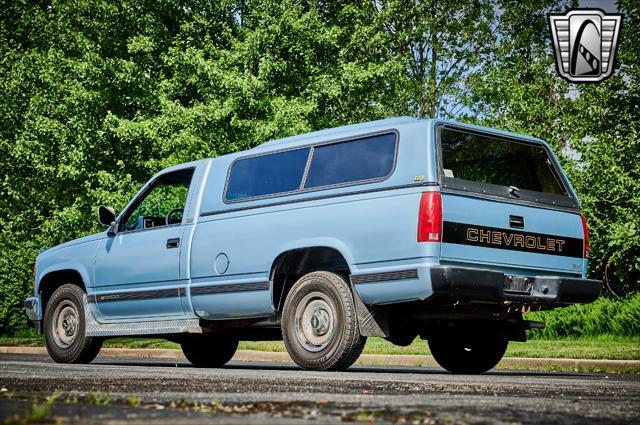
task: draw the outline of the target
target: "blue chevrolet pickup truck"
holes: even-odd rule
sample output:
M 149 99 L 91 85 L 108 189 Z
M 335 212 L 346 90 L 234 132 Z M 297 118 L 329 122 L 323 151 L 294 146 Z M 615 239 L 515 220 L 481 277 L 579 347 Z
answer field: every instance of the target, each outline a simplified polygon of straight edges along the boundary
M 404 347 L 418 337 L 427 341 L 432 354 L 442 367 L 454 373 L 482 373 L 498 364 L 510 340 L 525 341 L 527 329 L 544 325 L 523 319 L 523 313 L 594 301 L 600 295 L 601 281 L 587 279 L 588 230 L 578 199 L 549 146 L 540 139 L 450 121 L 395 118 L 320 131 L 268 142 L 250 150 L 173 166 L 153 176 L 118 215 L 111 207 L 99 207 L 99 220 L 108 230 L 47 249 L 36 258 L 33 296 L 25 300 L 26 313 L 44 335 L 49 354 L 56 362 L 85 363 L 94 359 L 105 339 L 121 336 L 156 336 L 180 343 L 187 359 L 198 367 L 220 367 L 232 358 L 240 340 L 283 340 L 292 359 L 303 368 L 315 370 L 344 370 L 357 360 L 368 336 L 382 337 Z

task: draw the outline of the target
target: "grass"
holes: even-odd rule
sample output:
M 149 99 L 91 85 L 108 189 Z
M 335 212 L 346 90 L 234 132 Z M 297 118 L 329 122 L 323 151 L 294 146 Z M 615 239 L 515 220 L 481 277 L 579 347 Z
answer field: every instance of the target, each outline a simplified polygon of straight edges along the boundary
M 628 360 L 640 360 L 640 337 L 617 337 L 604 335 L 604 336 L 585 338 L 569 338 L 550 340 L 531 340 L 524 343 L 520 342 L 511 342 L 505 356 L 512 357 L 518 357 L 539 358 L 543 357 L 556 358 L 593 359 Z
M 32 404 L 26 408 L 22 414 L 18 414 L 5 418 L 3 425 L 25 425 L 39 423 L 54 423 L 59 422 L 51 416 L 53 405 L 61 395 L 57 393 L 54 393 L 47 397 L 46 397 L 44 401 L 33 400 Z M 12 399 L 12 396 L 7 398 Z
M 601 336 L 597 337 L 572 339 L 568 338 L 547 340 L 532 340 L 525 342 L 511 342 L 506 353 L 506 357 L 545 358 L 601 359 L 620 360 L 640 360 L 640 337 L 623 337 Z M 399 347 L 381 338 L 369 338 L 364 350 L 364 354 L 398 354 L 419 355 L 430 354 L 426 341 L 417 339 L 407 347 Z M 284 351 L 284 345 L 280 340 L 271 342 L 241 342 L 241 349 L 265 351 Z
M 50 423 L 54 422 L 51 417 L 52 404 L 48 403 L 43 403 L 33 402 L 32 405 L 28 406 L 22 414 L 14 415 L 5 419 L 3 423 L 6 425 L 24 425 L 38 423 Z
M 89 393 L 86 397 L 89 404 L 91 404 L 97 406 L 106 406 L 110 404 L 110 398 L 109 394 L 97 393 Z
M 526 342 L 511 342 L 505 357 L 546 358 L 602 359 L 621 360 L 640 360 L 640 337 L 625 337 L 605 335 L 594 337 L 543 339 L 533 339 Z M 395 354 L 420 355 L 429 354 L 427 343 L 417 338 L 409 347 L 399 347 L 381 338 L 369 338 L 364 350 L 364 354 Z M 159 348 L 180 349 L 179 345 L 165 340 L 157 339 L 117 338 L 105 342 L 105 347 L 118 348 Z M 283 341 L 267 341 L 265 342 L 241 342 L 239 349 L 278 352 L 285 351 Z M 18 338 L 0 337 L 0 346 L 43 346 L 44 342 L 41 337 L 31 338 Z

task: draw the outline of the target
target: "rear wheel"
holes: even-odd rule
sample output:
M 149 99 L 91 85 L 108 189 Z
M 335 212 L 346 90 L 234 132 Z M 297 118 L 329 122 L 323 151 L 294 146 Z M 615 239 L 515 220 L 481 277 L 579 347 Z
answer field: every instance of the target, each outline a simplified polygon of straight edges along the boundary
M 83 301 L 84 291 L 79 287 L 73 284 L 64 284 L 53 293 L 46 306 L 44 317 L 44 328 L 45 344 L 50 357 L 58 363 L 89 363 L 99 354 L 103 340 L 86 336 L 84 305 Z
M 288 294 L 284 305 L 282 317 L 282 336 L 289 355 L 300 367 L 310 370 L 344 370 L 353 364 L 362 352 L 366 339 L 360 335 L 354 300 L 349 286 L 345 280 L 336 274 L 328 272 L 312 272 L 299 279 Z
M 502 358 L 508 345 L 508 339 L 499 333 L 493 334 L 455 330 L 447 333 L 439 333 L 429 338 L 428 344 L 433 356 L 440 366 L 452 373 L 461 374 L 477 374 L 485 372 L 495 367 Z
M 222 367 L 231 360 L 237 350 L 238 344 L 238 340 L 228 335 L 204 335 L 199 337 L 189 338 L 181 341 L 181 347 L 185 356 L 195 367 L 212 368 Z

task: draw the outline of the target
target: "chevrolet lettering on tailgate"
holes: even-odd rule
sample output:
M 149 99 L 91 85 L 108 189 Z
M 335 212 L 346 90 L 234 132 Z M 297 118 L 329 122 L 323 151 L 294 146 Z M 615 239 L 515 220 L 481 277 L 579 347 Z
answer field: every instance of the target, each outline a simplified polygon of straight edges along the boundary
M 565 237 L 561 238 L 556 236 L 538 233 L 532 233 L 513 231 L 496 228 L 463 224 L 464 223 L 444 222 L 444 234 L 443 238 L 445 242 L 457 243 L 528 252 L 538 252 L 546 254 L 573 257 L 582 257 L 582 239 Z

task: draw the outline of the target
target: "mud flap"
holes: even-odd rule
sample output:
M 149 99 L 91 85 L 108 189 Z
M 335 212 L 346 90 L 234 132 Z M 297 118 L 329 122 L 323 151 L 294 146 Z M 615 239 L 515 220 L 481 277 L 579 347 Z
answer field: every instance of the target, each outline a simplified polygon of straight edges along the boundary
M 357 313 L 360 335 L 368 337 L 372 336 L 381 337 L 389 337 L 390 335 L 387 317 L 388 313 L 387 309 L 376 306 L 368 306 L 363 302 L 354 287 L 352 290 Z

